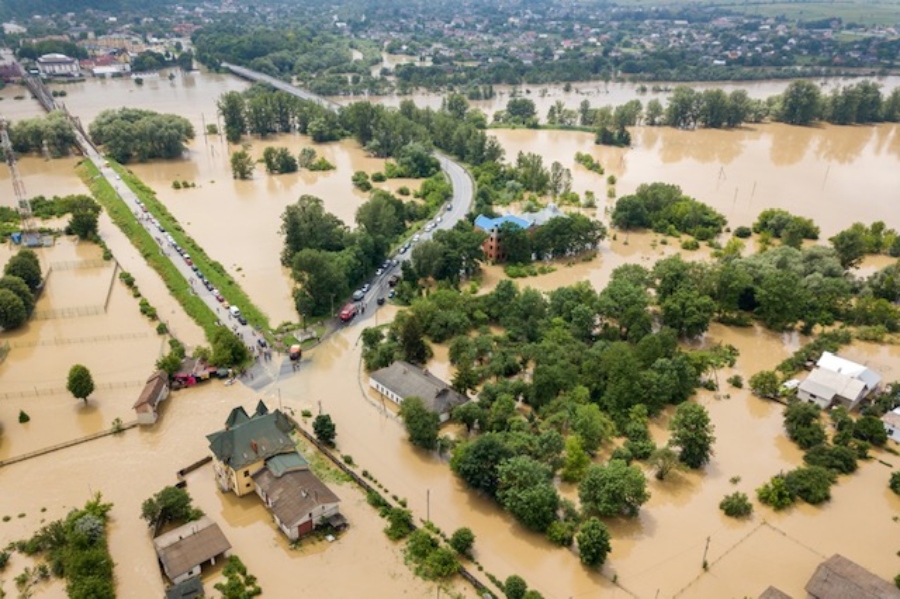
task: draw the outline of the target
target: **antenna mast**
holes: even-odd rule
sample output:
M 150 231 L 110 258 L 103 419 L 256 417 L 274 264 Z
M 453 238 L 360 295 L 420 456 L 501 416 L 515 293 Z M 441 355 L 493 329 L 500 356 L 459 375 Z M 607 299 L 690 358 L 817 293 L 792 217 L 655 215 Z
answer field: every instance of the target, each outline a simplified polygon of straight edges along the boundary
M 0 118 L 0 142 L 11 176 L 17 208 L 20 215 L 23 232 L 23 237 L 27 239 L 30 233 L 34 233 L 33 216 L 30 201 L 27 196 L 23 181 L 18 170 L 16 158 L 8 133 L 8 128 L 9 124 L 6 119 Z

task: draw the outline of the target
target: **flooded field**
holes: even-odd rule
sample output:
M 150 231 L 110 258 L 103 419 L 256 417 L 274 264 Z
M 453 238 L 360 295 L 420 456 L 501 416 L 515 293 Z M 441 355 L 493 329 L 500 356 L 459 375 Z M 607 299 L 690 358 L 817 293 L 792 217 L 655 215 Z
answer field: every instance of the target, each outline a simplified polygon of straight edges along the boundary
M 749 494 L 773 474 L 802 464 L 802 453 L 783 435 L 781 406 L 754 398 L 745 390 L 722 388 L 720 399 L 705 391 L 696 398 L 709 409 L 718 438 L 712 463 L 701 473 L 681 473 L 661 483 L 650 477 L 652 498 L 635 521 L 610 521 L 614 548 L 601 573 L 583 569 L 576 556 L 527 531 L 491 502 L 469 492 L 450 472 L 445 459 L 413 449 L 395 415 L 370 394 L 360 363 L 359 335 L 372 319 L 346 327 L 307 354 L 298 374 L 275 382 L 260 394 L 272 405 L 330 413 L 337 424 L 337 448 L 368 470 L 394 494 L 407 498 L 417 517 L 429 515 L 445 532 L 466 525 L 476 533 L 475 554 L 486 570 L 501 578 L 518 573 L 546 597 L 754 597 L 771 583 L 798 598 L 817 563 L 838 551 L 887 579 L 897 574 L 900 500 L 886 489 L 890 469 L 873 459 L 834 486 L 832 502 L 818 508 L 802 505 L 778 514 L 756 503 L 754 516 L 743 523 L 724 518 L 717 506 L 723 496 L 738 489 Z M 855 221 L 885 220 L 889 227 L 900 228 L 894 199 L 900 148 L 899 126 L 801 128 L 764 124 L 729 132 L 636 128 L 631 150 L 594 146 L 593 135 L 558 131 L 493 131 L 512 159 L 518 151 L 535 152 L 572 169 L 575 191 L 606 198 L 606 179 L 573 164 L 576 151 L 590 153 L 617 179 L 619 196 L 651 181 L 671 182 L 725 214 L 732 226 L 751 223 L 762 209 L 777 206 L 814 219 L 826 238 Z M 14 516 L 0 527 L 0 544 L 28 535 L 45 518 L 57 518 L 98 490 L 116 504 L 111 542 L 120 589 L 136 589 L 134 596 L 158 597 L 163 587 L 138 509 L 142 500 L 175 480 L 175 471 L 207 453 L 204 435 L 218 429 L 234 404 L 252 405 L 257 396 L 240 386 L 210 385 L 173 395 L 155 428 L 130 431 L 0 470 L 0 485 L 16 484 L 17 492 L 0 494 L 0 513 Z M 351 187 L 352 172 L 384 168 L 350 141 L 315 146 L 338 170 L 269 177 L 259 164 L 253 181 L 233 181 L 228 163 L 229 146 L 218 137 L 199 136 L 184 160 L 132 165 L 134 172 L 155 190 L 192 237 L 231 272 L 274 323 L 295 319 L 289 274 L 280 266 L 280 217 L 284 207 L 306 193 L 322 197 L 327 208 L 349 224 L 365 196 Z M 19 344 L 0 368 L 0 458 L 108 427 L 115 416 L 128 422 L 137 388 L 98 389 L 87 408 L 64 392 L 26 397 L 30 388 L 63 386 L 70 359 L 87 363 L 97 382 L 132 384 L 148 376 L 162 343 L 121 284 L 114 282 L 106 316 L 34 321 L 18 333 L 0 336 Z M 187 477 L 196 502 L 216 520 L 269 597 L 290 596 L 301 588 L 322 597 L 435 595 L 434 588 L 414 578 L 381 532 L 382 523 L 352 487 L 334 486 L 353 526 L 335 545 L 291 553 L 259 504 L 219 494 L 206 467 Z M 181 113 L 198 129 L 215 119 L 215 101 L 222 92 L 247 87 L 234 77 L 197 73 L 135 85 L 131 80 L 93 81 L 67 86 L 67 105 L 87 123 L 102 109 L 126 105 Z M 585 279 L 600 289 L 616 266 L 633 261 L 647 265 L 680 249 L 650 233 L 617 234 L 590 261 L 555 265 L 556 272 L 517 281 L 544 291 Z M 730 343 L 741 351 L 735 368 L 719 372 L 720 380 L 771 368 L 807 341 L 799 336 L 713 325 L 700 344 Z M 161 282 L 105 217 L 99 226 L 114 253 L 183 340 L 200 343 L 202 334 L 167 297 Z M 54 273 L 38 311 L 99 304 L 112 275 L 101 270 Z M 21 163 L 29 193 L 71 193 L 73 162 L 27 158 Z M 840 353 L 877 370 L 888 380 L 900 379 L 900 348 L 857 343 Z M 42 262 L 84 260 L 93 246 L 60 243 Z M 311 143 L 300 135 L 251 141 L 254 157 L 268 144 L 296 151 Z M 436 347 L 430 369 L 445 380 L 453 376 L 444 347 Z M 134 338 L 72 344 L 57 339 L 132 333 Z M 486 266 L 480 292 L 491 290 L 504 275 L 500 267 Z M 748 85 L 756 98 L 778 92 L 784 82 Z M 627 101 L 635 92 L 612 85 L 605 104 Z M 667 414 L 651 426 L 656 442 L 665 442 Z M 590 86 L 578 85 L 563 100 L 575 107 Z M 900 457 L 876 452 L 874 456 L 900 469 Z M 33 421 L 19 426 L 14 418 L 24 405 Z M 887 265 L 883 258 L 868 259 L 859 272 Z M 26 113 L 31 100 L 0 104 L 0 112 L 13 105 Z M 40 596 L 62 597 L 59 583 L 41 591 Z M 197 188 L 173 190 L 175 179 L 195 182 Z M 683 254 L 688 259 L 707 259 L 709 248 Z M 375 317 L 382 324 L 397 312 L 389 306 Z M 599 216 L 607 223 L 609 202 L 600 201 Z M 546 96 L 547 107 L 563 93 L 555 89 Z M 0 247 L 0 264 L 11 250 Z M 24 563 L 15 555 L 12 573 Z M 592 84 L 598 99 L 604 84 Z M 431 103 L 435 96 L 412 96 Z M 709 571 L 701 569 L 705 550 Z
M 0 481 L 6 489 L 15 480 L 16 492 L 0 493 L 0 514 L 12 514 L 12 521 L 0 523 L 0 545 L 30 535 L 44 521 L 64 517 L 70 508 L 83 505 L 93 492 L 102 491 L 104 500 L 114 503 L 109 539 L 120 596 L 138 599 L 155 599 L 163 594 L 163 583 L 145 522 L 139 518 L 141 502 L 166 485 L 176 483 L 176 471 L 208 453 L 205 434 L 219 430 L 232 407 L 243 404 L 249 411 L 256 403 L 252 395 L 239 384 L 228 388 L 214 381 L 206 386 L 172 394 L 164 405 L 160 422 L 149 430 L 137 429 L 0 469 Z M 196 504 L 216 521 L 251 573 L 258 577 L 265 597 L 290 597 L 299 592 L 320 597 L 347 597 L 367 595 L 388 597 L 431 597 L 437 590 L 430 584 L 414 578 L 405 565 L 399 550 L 382 534 L 383 520 L 366 504 L 363 494 L 348 484 L 328 483 L 342 501 L 341 509 L 351 524 L 348 532 L 336 541 L 291 551 L 256 495 L 240 498 L 218 492 L 210 465 L 189 475 L 186 482 Z M 15 593 L 12 578 L 27 562 L 15 553 L 6 571 L 12 573 L 1 586 L 11 597 Z M 65 597 L 63 586 L 57 582 L 47 588 L 40 587 L 36 596 L 52 598 Z M 204 577 L 208 594 L 220 577 L 215 570 Z M 354 575 L 345 575 L 349 567 Z
M 133 405 L 163 348 L 164 338 L 155 333 L 155 325 L 139 313 L 138 302 L 117 278 L 114 263 L 100 260 L 101 250 L 93 244 L 78 244 L 64 237 L 54 247 L 37 250 L 44 272 L 51 271 L 32 318 L 21 329 L 0 333 L 0 341 L 9 343 L 10 352 L 0 366 L 0 420 L 4 427 L 0 443 L 0 459 L 21 454 L 110 428 L 113 419 L 120 418 L 124 423 L 134 420 Z M 69 368 L 76 363 L 84 364 L 91 371 L 96 389 L 86 403 L 73 398 L 65 388 Z M 24 425 L 17 422 L 19 410 L 26 411 L 32 420 Z M 11 252 L 5 245 L 0 251 L 0 262 L 5 263 Z

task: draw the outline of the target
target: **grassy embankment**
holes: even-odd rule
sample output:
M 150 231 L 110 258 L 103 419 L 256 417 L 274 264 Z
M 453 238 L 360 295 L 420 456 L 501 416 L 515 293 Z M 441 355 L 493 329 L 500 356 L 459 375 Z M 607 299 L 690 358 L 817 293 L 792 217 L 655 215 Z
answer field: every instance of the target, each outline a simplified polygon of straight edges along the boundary
M 162 255 L 159 246 L 150 234 L 140 223 L 126 203 L 119 198 L 116 192 L 106 179 L 101 176 L 97 167 L 89 160 L 85 159 L 77 168 L 77 172 L 113 221 L 131 241 L 145 260 L 162 278 L 169 291 L 183 307 L 185 311 L 204 331 L 209 340 L 217 328 L 217 317 L 201 299 L 192 292 L 188 283 L 169 259 Z
M 152 214 L 175 240 L 175 242 L 189 253 L 193 262 L 198 266 L 203 274 L 224 297 L 231 304 L 239 307 L 243 315 L 256 329 L 267 332 L 270 328 L 267 316 L 255 306 L 243 290 L 219 262 L 212 260 L 193 238 L 188 236 L 175 218 L 157 198 L 155 192 L 146 185 L 125 167 L 109 159 L 110 165 L 128 186 L 141 200 Z

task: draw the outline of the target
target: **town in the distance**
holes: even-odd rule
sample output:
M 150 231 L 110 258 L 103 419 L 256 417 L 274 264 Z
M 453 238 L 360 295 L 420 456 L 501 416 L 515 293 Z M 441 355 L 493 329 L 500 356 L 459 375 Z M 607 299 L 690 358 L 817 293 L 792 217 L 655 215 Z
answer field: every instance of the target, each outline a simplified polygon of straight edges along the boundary
M 900 153 L 900 0 L 709 2 L 697 0 L 336 0 L 327 4 L 308 0 L 4 0 L 0 13 L 0 598 L 151 599 L 286 597 L 622 598 L 900 599 Z

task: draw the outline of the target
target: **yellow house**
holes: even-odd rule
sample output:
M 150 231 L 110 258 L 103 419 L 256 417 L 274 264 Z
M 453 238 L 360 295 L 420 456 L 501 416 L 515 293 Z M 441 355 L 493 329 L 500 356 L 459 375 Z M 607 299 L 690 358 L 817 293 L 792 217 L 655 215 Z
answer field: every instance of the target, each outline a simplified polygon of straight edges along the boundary
M 223 491 L 234 491 L 239 497 L 255 491 L 253 475 L 265 467 L 267 459 L 279 454 L 295 452 L 296 448 L 288 433 L 294 428 L 289 420 L 278 409 L 270 413 L 264 403 L 260 400 L 253 415 L 249 416 L 242 407 L 233 408 L 226 422 L 224 430 L 207 435 L 217 482 Z

